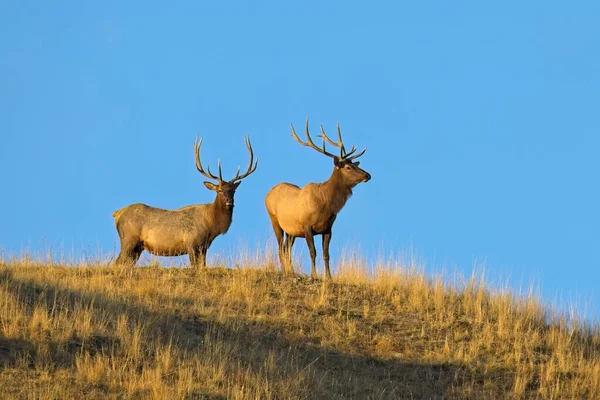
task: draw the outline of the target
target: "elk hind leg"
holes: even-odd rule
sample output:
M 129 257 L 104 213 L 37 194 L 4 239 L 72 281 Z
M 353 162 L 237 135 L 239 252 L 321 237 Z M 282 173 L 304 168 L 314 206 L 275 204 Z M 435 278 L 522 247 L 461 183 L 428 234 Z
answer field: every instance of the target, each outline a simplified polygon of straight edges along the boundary
M 134 266 L 137 262 L 140 256 L 143 251 L 142 243 L 138 240 L 121 240 L 121 246 L 119 255 L 115 263 L 117 265 Z
M 296 237 L 288 234 L 286 232 L 285 237 L 285 238 L 282 249 L 283 249 L 282 253 L 285 260 L 286 265 L 289 272 L 293 272 L 292 255 L 292 248 L 295 241 Z
M 280 226 L 277 220 L 273 215 L 269 214 L 269 215 L 276 238 L 278 246 L 278 253 L 282 270 L 284 273 L 286 269 L 285 251 L 284 238 L 284 231 Z

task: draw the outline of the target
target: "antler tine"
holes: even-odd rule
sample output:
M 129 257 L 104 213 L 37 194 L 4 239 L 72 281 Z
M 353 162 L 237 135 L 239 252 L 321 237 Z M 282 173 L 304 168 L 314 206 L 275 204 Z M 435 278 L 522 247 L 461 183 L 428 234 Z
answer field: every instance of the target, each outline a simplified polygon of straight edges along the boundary
M 233 179 L 231 180 L 234 181 L 239 177 L 240 169 L 242 167 L 238 166 L 236 173 L 236 177 Z
M 352 149 L 348 152 L 344 154 L 343 158 L 346 159 L 351 155 L 357 150 L 356 146 L 352 146 Z
M 194 144 L 196 162 L 196 166 L 199 172 L 204 176 L 210 179 L 217 180 L 217 181 L 221 181 L 223 180 L 218 177 L 217 177 L 210 172 L 210 168 L 208 167 L 206 172 L 202 166 L 200 156 L 200 150 L 203 139 L 202 137 L 198 142 L 198 136 Z M 219 164 L 219 172 L 220 170 L 220 162 Z
M 304 146 L 310 147 L 319 152 L 327 156 L 334 158 L 338 158 L 338 156 L 330 153 L 325 150 L 325 142 L 323 143 L 323 147 L 319 148 L 312 140 L 309 133 L 309 128 L 308 124 L 309 120 L 307 117 L 306 124 L 306 130 L 307 142 L 304 142 L 299 139 L 292 124 L 291 125 L 292 131 L 292 135 L 297 142 Z
M 321 134 L 317 137 L 321 137 L 331 145 L 335 146 L 336 147 L 342 147 L 343 145 L 341 138 L 341 137 L 338 132 L 338 142 L 335 142 L 328 137 L 324 130 L 323 125 L 320 126 L 321 130 Z
M 343 142 L 341 134 L 340 124 L 338 120 L 337 125 L 338 138 L 340 145 L 341 143 L 341 152 L 343 153 L 342 158 L 344 158 L 347 156 Z
M 340 158 L 343 160 L 353 160 L 361 156 L 366 152 L 366 148 L 361 152 L 355 155 L 353 155 L 358 149 L 353 145 L 350 151 L 346 153 L 345 147 L 343 143 L 341 132 L 340 124 L 338 121 L 337 125 L 338 139 L 337 143 L 333 142 L 330 138 L 328 138 L 324 131 L 321 125 L 321 131 L 322 133 L 320 137 L 326 140 L 331 144 L 341 148 Z
M 361 152 L 351 157 L 348 157 L 357 149 L 353 149 L 350 153 L 347 154 L 345 159 L 349 160 L 353 160 L 361 156 L 366 152 L 367 148 L 364 148 Z
M 253 150 L 251 144 L 250 139 L 247 135 L 245 138 L 246 147 L 250 153 L 250 160 L 248 165 L 247 172 L 241 175 L 240 177 L 239 173 L 240 171 L 240 167 L 239 166 L 237 171 L 236 176 L 232 181 L 235 181 L 243 179 L 253 173 L 256 169 L 258 165 L 258 158 L 255 163 L 254 160 Z
M 218 159 L 218 167 L 219 175 L 218 179 L 217 177 L 213 178 L 220 181 L 223 181 L 222 176 L 221 170 L 220 159 Z M 210 166 L 208 166 L 207 169 L 208 173 L 212 175 L 212 172 L 210 170 Z
M 335 142 L 329 138 L 326 134 L 322 125 L 321 126 L 321 134 L 318 136 L 322 138 L 330 144 L 336 147 L 340 148 L 340 158 L 345 158 L 347 154 L 346 153 L 345 149 L 341 135 L 341 132 L 339 122 L 338 122 L 337 126 L 338 136 L 338 140 L 339 141 Z

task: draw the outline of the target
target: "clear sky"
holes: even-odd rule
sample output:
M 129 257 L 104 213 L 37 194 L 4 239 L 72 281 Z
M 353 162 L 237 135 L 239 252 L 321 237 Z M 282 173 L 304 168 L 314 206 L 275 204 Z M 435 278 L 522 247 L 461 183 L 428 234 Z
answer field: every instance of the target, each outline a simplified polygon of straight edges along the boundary
M 229 253 L 243 244 L 252 249 L 274 238 L 263 202 L 268 189 L 282 180 L 299 184 L 328 179 L 333 166 L 331 160 L 295 143 L 289 134 L 291 121 L 300 132 L 308 115 L 315 137 L 320 123 L 332 134 L 339 120 L 347 146 L 368 147 L 361 164 L 374 178 L 358 187 L 335 223 L 331 250 L 334 267 L 343 250 L 358 245 L 366 258 L 415 250 L 430 268 L 456 269 L 467 274 L 484 263 L 489 274 L 509 277 L 514 286 L 538 282 L 545 300 L 560 297 L 596 312 L 600 307 L 600 191 L 598 183 L 600 134 L 600 7 L 598 2 L 448 2 L 197 2 L 172 2 L 166 6 L 151 2 L 7 1 L 0 4 L 0 246 L 9 254 L 61 246 L 78 253 L 119 249 L 111 212 L 135 201 L 167 209 L 214 200 L 194 166 L 193 143 L 197 135 L 204 137 L 203 160 L 214 167 L 219 157 L 227 177 L 248 160 L 243 138 L 248 133 L 260 162 L 257 172 L 243 182 L 237 192 L 234 221 L 229 232 L 216 240 L 208 254 Z M 297 241 L 297 251 L 307 254 L 305 241 Z

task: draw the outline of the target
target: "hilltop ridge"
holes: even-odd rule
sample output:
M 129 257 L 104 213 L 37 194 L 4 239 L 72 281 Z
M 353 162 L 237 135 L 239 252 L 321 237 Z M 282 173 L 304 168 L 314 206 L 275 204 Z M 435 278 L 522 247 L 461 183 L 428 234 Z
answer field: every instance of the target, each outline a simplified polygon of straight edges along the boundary
M 527 398 L 600 398 L 600 331 L 597 325 L 588 325 L 556 315 L 541 306 L 535 297 L 520 297 L 487 289 L 481 280 L 473 278 L 459 285 L 428 277 L 413 268 L 380 267 L 371 273 L 352 263 L 343 264 L 332 282 L 281 274 L 270 266 L 246 265 L 234 270 L 217 267 L 208 269 L 141 267 L 133 268 L 49 266 L 11 262 L 0 266 L 0 383 L 4 395 L 16 398 L 64 398 L 83 395 L 87 398 Z

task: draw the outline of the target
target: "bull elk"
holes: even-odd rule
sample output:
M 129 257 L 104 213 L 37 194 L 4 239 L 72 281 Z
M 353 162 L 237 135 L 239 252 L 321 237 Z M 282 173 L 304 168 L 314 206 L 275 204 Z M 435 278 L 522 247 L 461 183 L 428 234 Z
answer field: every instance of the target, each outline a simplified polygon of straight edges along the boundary
M 219 177 L 213 175 L 208 166 L 205 172 L 200 159 L 200 150 L 202 139 L 194 143 L 194 150 L 197 170 L 204 176 L 217 182 L 204 181 L 204 185 L 210 190 L 216 191 L 216 197 L 213 203 L 186 206 L 176 210 L 168 210 L 152 207 L 139 203 L 130 205 L 113 213 L 121 244 L 120 253 L 115 263 L 120 264 L 135 265 L 144 249 L 152 254 L 162 256 L 176 256 L 188 254 L 193 267 L 205 267 L 207 250 L 216 237 L 227 232 L 232 222 L 235 192 L 242 180 L 256 170 L 258 162 L 254 163 L 254 156 L 250 141 L 247 136 L 244 141 L 251 156 L 246 173 L 241 175 L 239 166 L 235 177 L 228 181 L 222 179 L 220 160 L 218 164 Z
M 329 179 L 322 183 L 310 183 L 302 188 L 290 183 L 281 183 L 273 187 L 266 196 L 265 203 L 278 243 L 279 256 L 282 268 L 285 272 L 286 266 L 292 269 L 291 260 L 292 247 L 296 238 L 300 237 L 305 238 L 309 249 L 311 260 L 311 277 L 316 278 L 317 274 L 315 265 L 316 253 L 314 242 L 314 235 L 322 235 L 323 257 L 325 268 L 326 278 L 331 279 L 329 260 L 329 246 L 332 235 L 332 227 L 338 214 L 352 194 L 352 189 L 361 182 L 370 181 L 371 175 L 359 167 L 359 162 L 352 161 L 364 154 L 366 149 L 356 154 L 357 149 L 354 145 L 348 153 L 343 143 L 339 123 L 337 127 L 338 137 L 337 143 L 330 139 L 321 126 L 321 133 L 318 137 L 323 138 L 323 144 L 321 148 L 316 145 L 310 137 L 307 118 L 306 125 L 306 142 L 301 141 L 298 137 L 292 123 L 292 137 L 303 146 L 307 146 L 333 159 L 334 169 Z M 325 150 L 326 142 L 341 149 L 339 157 Z

